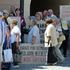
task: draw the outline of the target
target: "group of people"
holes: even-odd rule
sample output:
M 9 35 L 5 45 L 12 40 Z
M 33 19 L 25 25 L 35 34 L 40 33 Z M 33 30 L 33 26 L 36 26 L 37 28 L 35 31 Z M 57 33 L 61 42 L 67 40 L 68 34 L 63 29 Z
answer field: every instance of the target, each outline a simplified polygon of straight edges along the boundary
M 18 65 L 18 62 L 15 61 L 15 55 L 16 53 L 20 53 L 20 49 L 19 46 L 21 41 L 21 31 L 23 31 L 21 29 L 22 28 L 22 25 L 24 27 L 25 26 L 25 21 L 24 18 L 21 16 L 21 19 L 20 20 L 21 20 L 21 23 L 19 23 L 19 24 L 21 24 L 21 26 L 18 26 L 18 22 L 17 19 L 11 19 L 11 18 L 8 18 L 14 16 L 14 15 L 10 16 L 10 14 L 7 11 L 7 10 L 4 10 L 0 15 L 2 16 L 0 17 L 0 70 L 1 70 L 1 68 L 3 69 L 3 68 L 6 68 L 5 70 L 9 70 L 11 65 L 11 62 L 6 62 L 6 63 L 4 62 L 4 50 L 8 49 L 9 48 L 12 50 L 12 54 L 13 54 L 13 64 L 14 66 Z M 20 9 L 19 8 L 15 9 L 15 17 L 19 17 L 20 16 Z M 21 28 L 20 27 L 21 27 Z
M 67 39 L 68 39 L 67 37 L 65 41 L 65 36 L 64 39 L 61 41 L 59 41 L 59 35 L 63 35 L 62 30 L 61 28 L 60 31 L 58 27 L 60 22 L 59 21 L 59 20 L 55 14 L 54 16 L 54 13 L 52 9 L 47 10 L 49 11 L 45 10 L 42 12 L 36 12 L 35 16 L 33 16 L 29 18 L 32 23 L 31 27 L 29 28 L 28 37 L 28 43 L 33 44 L 40 44 L 40 31 L 38 27 L 38 24 L 42 24 L 41 23 L 45 24 L 45 30 L 43 34 L 44 34 L 44 46 L 48 48 L 48 64 L 55 64 L 57 62 L 63 62 L 64 60 L 64 58 L 62 54 L 61 53 L 60 48 L 59 50 L 60 46 L 64 46 L 65 43 L 67 43 Z M 16 9 L 15 10 L 15 14 L 12 10 L 10 13 L 10 14 L 6 11 L 4 11 L 2 16 L 0 20 L 0 67 L 1 69 L 1 64 L 3 60 L 3 56 L 2 53 L 3 55 L 3 50 L 8 49 L 6 48 L 11 48 L 12 50 L 13 56 L 14 58 L 15 56 L 15 54 L 19 52 L 20 52 L 20 50 L 19 45 L 22 40 L 23 36 L 24 32 L 23 34 L 23 29 L 26 25 L 26 23 L 22 14 L 22 11 L 20 14 L 20 9 L 18 8 Z M 14 16 L 17 17 L 21 17 L 21 23 L 18 23 L 22 25 L 19 27 L 18 28 L 18 24 L 17 26 L 18 22 L 16 19 L 11 19 L 7 17 L 11 16 L 10 17 Z M 13 57 L 13 62 L 14 65 L 18 65 L 18 64 L 14 59 Z M 66 56 L 66 52 L 65 50 L 67 49 L 64 49 L 64 56 Z M 12 63 L 7 63 L 7 65 L 9 65 Z M 7 70 L 8 70 L 10 66 L 9 66 Z
M 48 64 L 53 64 L 60 63 L 64 61 L 64 57 L 68 56 L 67 55 L 68 43 L 69 34 L 68 33 L 68 27 L 67 23 L 65 23 L 67 27 L 67 28 L 64 29 L 62 26 L 60 19 L 55 15 L 52 9 L 47 10 L 49 11 L 45 10 L 42 12 L 36 12 L 35 16 L 30 17 L 30 19 L 33 23 L 32 22 L 32 27 L 28 35 L 28 43 L 35 44 L 39 44 L 40 42 L 40 30 L 38 26 L 38 25 L 43 23 L 44 25 L 45 23 L 45 30 L 43 34 L 44 34 L 44 46 L 47 47 L 48 47 L 48 62 L 47 60 Z M 63 54 L 62 54 L 60 49 L 62 48 L 63 50 Z

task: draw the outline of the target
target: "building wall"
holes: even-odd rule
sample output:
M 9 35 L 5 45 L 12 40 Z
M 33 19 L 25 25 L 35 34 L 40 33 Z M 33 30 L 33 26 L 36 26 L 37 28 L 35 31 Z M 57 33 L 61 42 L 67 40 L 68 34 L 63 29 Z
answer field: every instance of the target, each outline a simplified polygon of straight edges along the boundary
M 30 8 L 31 0 L 24 0 L 24 17 L 26 21 L 27 27 L 26 25 L 27 29 L 30 22 L 29 20 L 30 12 Z
M 20 0 L 0 0 L 0 10 L 4 10 L 5 9 L 9 10 L 10 6 L 12 5 L 16 7 L 20 7 Z

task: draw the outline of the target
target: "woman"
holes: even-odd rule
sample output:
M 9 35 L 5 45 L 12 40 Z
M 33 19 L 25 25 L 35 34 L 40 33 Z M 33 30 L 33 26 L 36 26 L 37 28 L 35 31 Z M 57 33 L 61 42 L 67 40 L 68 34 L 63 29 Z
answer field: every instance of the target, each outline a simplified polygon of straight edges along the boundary
M 45 21 L 41 19 L 43 18 L 42 12 L 36 12 L 35 17 L 36 17 L 36 21 L 40 31 L 40 41 L 43 45 L 44 41 L 44 37 L 45 25 Z
M 4 27 L 3 32 L 4 30 L 3 37 L 4 37 L 3 40 L 4 41 L 3 46 L 3 50 L 4 50 L 11 47 L 10 42 L 10 28 L 7 21 L 7 17 L 5 16 L 3 16 L 2 19 L 3 25 L 4 23 Z M 9 62 L 6 62 L 2 63 L 2 70 L 4 68 L 6 70 L 10 70 L 11 63 Z
M 57 60 L 57 59 L 54 53 L 54 47 L 56 47 L 58 43 L 57 40 L 56 29 L 54 25 L 53 24 L 53 20 L 51 19 L 47 21 L 46 24 L 47 27 L 46 28 L 44 37 L 45 35 L 45 47 L 48 47 L 48 59 L 47 63 L 50 64 L 56 64 Z
M 35 17 L 38 25 L 39 24 L 45 24 L 45 23 L 42 19 L 43 17 L 42 12 L 36 12 Z
M 36 21 L 33 21 L 33 26 L 28 35 L 28 43 L 35 44 L 40 44 L 40 38 L 39 29 L 37 25 Z
M 20 25 L 21 35 L 21 41 L 23 44 L 24 40 L 24 38 L 23 40 L 24 36 L 24 33 L 27 33 L 25 32 L 26 28 L 25 30 L 26 23 L 23 15 L 23 11 L 21 11 L 21 13 L 19 8 L 16 8 L 15 12 L 15 16 L 18 17 L 20 17 L 20 21 L 21 21 L 19 25 Z
M 0 70 L 1 70 L 1 65 L 3 60 L 2 56 L 2 52 L 3 40 L 3 34 L 4 30 L 3 32 L 4 27 L 3 24 L 4 24 L 2 20 L 0 18 Z
M 11 43 L 12 47 L 13 57 L 14 58 L 15 58 L 15 54 L 19 53 L 19 45 L 21 41 L 20 36 L 21 38 L 21 33 L 19 27 L 17 26 L 17 22 L 18 23 L 16 19 L 13 19 L 12 24 L 11 37 Z M 13 59 L 13 63 L 14 65 L 18 65 L 18 63 L 15 59 Z

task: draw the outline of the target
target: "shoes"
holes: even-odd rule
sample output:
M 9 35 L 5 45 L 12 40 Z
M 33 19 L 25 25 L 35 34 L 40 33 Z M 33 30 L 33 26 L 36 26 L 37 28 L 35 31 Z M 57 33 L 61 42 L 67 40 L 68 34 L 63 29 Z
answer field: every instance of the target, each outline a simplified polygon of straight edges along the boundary
M 14 65 L 13 68 L 19 68 L 19 65 Z
M 56 62 L 51 65 L 55 65 L 59 62 Z
M 58 63 L 63 63 L 65 59 L 61 59 L 63 60 L 58 60 Z
M 47 63 L 48 66 L 53 65 L 55 65 L 59 62 L 56 62 L 52 63 Z

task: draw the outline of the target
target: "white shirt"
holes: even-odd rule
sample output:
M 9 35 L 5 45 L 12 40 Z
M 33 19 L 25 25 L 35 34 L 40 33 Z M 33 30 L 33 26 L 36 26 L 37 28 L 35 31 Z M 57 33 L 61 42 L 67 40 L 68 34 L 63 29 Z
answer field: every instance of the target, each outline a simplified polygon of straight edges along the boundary
M 50 36 L 51 38 L 51 40 L 52 46 L 56 46 L 58 44 L 57 37 L 57 32 L 55 27 L 53 26 L 55 25 L 49 24 L 46 29 L 45 32 L 44 37 L 45 35 L 45 41 L 48 42 L 47 36 Z M 46 48 L 46 45 L 45 46 Z
M 21 33 L 19 28 L 16 24 L 16 27 L 15 25 L 11 31 L 11 43 L 17 42 L 16 41 L 16 33 L 18 33 L 21 37 Z M 22 39 L 19 39 L 19 43 L 21 40 Z
M 39 44 L 40 42 L 40 38 L 39 29 L 36 25 L 34 26 L 33 27 L 30 31 L 28 35 L 28 43 L 32 43 L 32 37 L 35 36 L 36 38 L 36 43 L 34 44 Z

